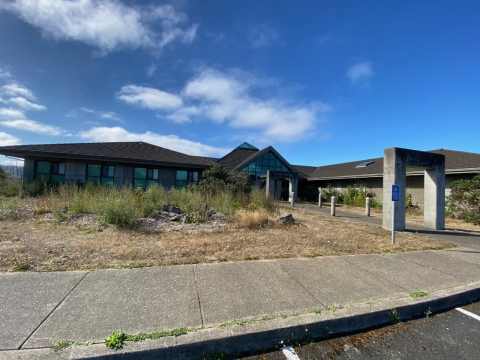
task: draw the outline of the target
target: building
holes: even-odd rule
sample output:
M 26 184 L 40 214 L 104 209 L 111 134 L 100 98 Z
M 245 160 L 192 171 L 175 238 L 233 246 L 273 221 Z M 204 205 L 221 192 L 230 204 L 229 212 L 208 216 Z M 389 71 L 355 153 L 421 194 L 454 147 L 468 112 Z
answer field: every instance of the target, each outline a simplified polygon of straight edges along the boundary
M 384 158 L 367 159 L 318 167 L 309 172 L 306 176 L 308 183 L 316 188 L 320 187 L 324 189 L 330 184 L 334 188 L 343 192 L 347 190 L 349 186 L 354 187 L 363 188 L 374 194 L 377 199 L 383 202 L 383 184 Z M 442 149 L 428 151 L 432 153 L 441 154 L 445 156 L 445 190 L 446 196 L 449 196 L 451 182 L 460 179 L 470 179 L 480 173 L 480 154 L 458 151 Z M 414 167 L 407 167 L 406 192 L 412 196 L 412 203 L 423 210 L 423 201 L 424 173 L 423 168 L 419 169 Z M 305 182 L 301 184 L 305 187 Z
M 258 187 L 265 187 L 278 199 L 288 200 L 292 192 L 301 199 L 317 199 L 319 186 L 324 189 L 329 185 L 340 191 L 346 191 L 349 186 L 361 187 L 375 194 L 379 201 L 383 201 L 383 157 L 317 167 L 291 164 L 271 146 L 259 149 L 245 142 L 221 158 L 215 158 L 192 156 L 143 142 L 112 142 L 108 143 L 91 143 L 24 145 L 0 147 L 0 154 L 24 159 L 24 181 L 34 180 L 55 183 L 73 182 L 82 184 L 88 181 L 99 184 L 114 186 L 130 185 L 145 188 L 156 183 L 168 188 L 181 187 L 200 179 L 203 171 L 217 164 L 228 170 L 247 172 Z M 446 175 L 446 196 L 449 192 L 449 184 L 456 179 L 470 179 L 480 173 L 480 154 L 440 149 L 430 152 L 445 155 Z M 407 193 L 411 194 L 413 203 L 422 208 L 423 202 L 423 170 L 407 166 Z

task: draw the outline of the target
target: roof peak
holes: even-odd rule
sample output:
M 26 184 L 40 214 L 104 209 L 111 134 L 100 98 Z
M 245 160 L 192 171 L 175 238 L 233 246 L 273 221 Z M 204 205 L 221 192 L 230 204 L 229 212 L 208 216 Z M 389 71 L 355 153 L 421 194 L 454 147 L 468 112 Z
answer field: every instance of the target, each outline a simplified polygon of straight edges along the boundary
M 248 149 L 255 150 L 259 150 L 259 149 L 252 145 L 246 142 L 243 143 L 236 148 L 243 149 Z

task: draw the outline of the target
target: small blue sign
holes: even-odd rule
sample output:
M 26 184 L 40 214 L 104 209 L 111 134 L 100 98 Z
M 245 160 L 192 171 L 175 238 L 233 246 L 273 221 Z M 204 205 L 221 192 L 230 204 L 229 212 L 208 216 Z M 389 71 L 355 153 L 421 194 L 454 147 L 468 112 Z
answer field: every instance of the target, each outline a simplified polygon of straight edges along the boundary
M 392 201 L 399 201 L 400 199 L 400 186 L 398 185 L 392 185 Z

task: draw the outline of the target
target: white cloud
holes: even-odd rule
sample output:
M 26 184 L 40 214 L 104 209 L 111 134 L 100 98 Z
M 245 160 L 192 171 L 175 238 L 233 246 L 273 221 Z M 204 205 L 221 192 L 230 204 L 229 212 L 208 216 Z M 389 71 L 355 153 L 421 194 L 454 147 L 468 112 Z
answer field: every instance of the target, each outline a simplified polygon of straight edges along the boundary
M 0 144 L 2 144 L 2 146 L 9 146 L 16 145 L 20 144 L 20 139 L 16 137 L 11 135 L 4 132 L 0 132 Z
M 251 44 L 253 48 L 257 48 L 266 47 L 271 45 L 279 40 L 279 35 L 277 31 L 273 28 L 265 24 L 262 24 L 257 26 L 251 27 L 249 35 L 250 37 Z
M 114 112 L 112 111 L 98 111 L 84 107 L 83 106 L 80 110 L 86 113 L 94 115 L 98 117 L 98 118 L 117 121 L 123 123 L 125 122 Z M 70 114 L 69 118 L 70 117 L 78 117 L 78 113 L 74 110 L 72 110 L 66 115 Z
M 132 85 L 122 86 L 122 88 L 117 94 L 117 98 L 125 102 L 130 105 L 134 105 L 143 108 L 147 108 L 153 110 L 168 110 L 177 108 L 182 105 L 182 100 L 179 96 L 153 88 Z
M 101 117 L 99 118 L 105 119 L 117 121 L 123 122 L 122 121 L 115 112 L 109 111 L 107 112 L 101 112 L 99 116 Z
M 154 76 L 152 75 L 155 73 L 156 69 L 156 65 L 153 63 L 151 64 L 147 67 L 146 66 L 145 71 L 148 77 Z
M 91 114 L 95 113 L 95 111 L 91 109 L 84 107 L 80 108 L 80 110 L 81 110 L 88 113 L 93 113 Z
M 0 78 L 6 78 L 11 77 L 11 76 L 10 72 L 6 71 L 5 71 L 0 68 Z
M 25 116 L 24 112 L 22 110 L 10 108 L 0 108 L 0 119 L 23 119 Z
M 71 110 L 64 116 L 70 118 L 74 118 L 78 117 L 78 115 L 77 111 L 73 110 Z
M 229 152 L 231 149 L 218 148 L 184 139 L 182 139 L 175 135 L 160 135 L 149 131 L 142 134 L 129 132 L 121 127 L 94 127 L 87 131 L 80 132 L 78 135 L 83 139 L 98 142 L 131 141 L 143 141 L 176 151 L 191 155 L 204 156 L 222 156 Z
M 149 103 L 142 106 L 157 111 L 157 117 L 164 118 L 179 123 L 186 123 L 193 119 L 208 120 L 218 123 L 227 123 L 231 128 L 252 130 L 270 141 L 295 142 L 311 135 L 319 119 L 332 109 L 329 105 L 320 101 L 306 104 L 295 100 L 269 96 L 260 97 L 251 95 L 255 87 L 278 88 L 277 82 L 269 80 L 263 81 L 241 71 L 222 72 L 217 70 L 206 68 L 188 82 L 178 96 L 170 93 L 165 93 L 156 89 L 148 88 L 150 93 L 160 93 L 157 99 L 151 98 Z M 176 98 L 174 106 L 167 107 L 158 105 L 166 95 Z M 127 103 L 138 105 L 139 101 L 132 100 Z
M 11 97 L 15 96 L 19 96 L 35 101 L 36 99 L 32 91 L 19 83 L 13 82 L 12 83 L 4 85 L 0 88 L 0 94 Z
M 354 84 L 368 84 L 368 80 L 375 75 L 372 69 L 372 61 L 365 61 L 367 62 L 358 63 L 348 68 L 346 75 L 350 80 Z
M 58 40 L 83 42 L 99 49 L 101 55 L 105 55 L 113 51 L 124 48 L 134 49 L 143 48 L 159 51 L 168 44 L 177 41 L 189 44 L 195 37 L 198 25 L 194 24 L 188 28 L 180 27 L 180 24 L 186 23 L 188 19 L 184 13 L 176 11 L 172 5 L 166 5 L 135 7 L 127 5 L 117 0 L 82 0 L 78 1 L 64 0 L 15 0 L 6 2 L 0 1 L 0 9 L 12 12 L 26 22 L 39 29 L 44 36 Z
M 52 135 L 55 136 L 60 135 L 64 132 L 61 129 L 55 126 L 48 125 L 38 122 L 32 120 L 22 119 L 20 120 L 10 120 L 0 121 L 0 124 L 7 127 L 14 128 L 21 130 L 42 134 Z
M 13 104 L 25 110 L 31 110 L 40 111 L 48 109 L 45 106 L 34 103 L 22 97 L 12 97 L 14 98 L 9 98 L 6 102 L 10 104 Z

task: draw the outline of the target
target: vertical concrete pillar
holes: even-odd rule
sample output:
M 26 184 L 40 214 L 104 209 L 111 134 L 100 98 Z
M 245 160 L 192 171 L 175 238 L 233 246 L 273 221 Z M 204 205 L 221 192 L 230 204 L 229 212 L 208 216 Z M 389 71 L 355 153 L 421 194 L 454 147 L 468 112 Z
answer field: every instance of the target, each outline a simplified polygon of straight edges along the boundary
M 445 226 L 445 166 L 439 166 L 435 169 L 424 169 L 424 225 L 426 228 L 443 230 Z
M 365 214 L 366 216 L 370 216 L 370 197 L 367 197 L 366 200 L 366 205 Z
M 395 184 L 400 186 L 400 201 L 395 202 L 395 231 L 401 231 L 405 230 L 405 200 L 406 178 L 406 165 L 404 160 L 401 156 L 397 156 L 397 152 L 398 148 L 389 148 L 384 150 L 384 165 L 383 188 L 383 214 L 382 227 L 386 229 L 391 229 L 392 225 L 392 213 L 393 209 L 392 198 L 392 185 Z
M 335 216 L 336 214 L 336 200 L 335 196 L 332 196 L 331 199 L 331 216 Z
M 297 202 L 298 198 L 297 193 L 298 195 L 298 174 L 296 173 L 292 173 L 289 178 L 289 202 L 290 200 L 292 192 L 294 195 L 294 201 Z
M 319 192 L 319 196 L 318 205 L 320 207 L 322 207 L 323 203 L 322 205 L 322 188 L 320 187 L 318 188 Z

